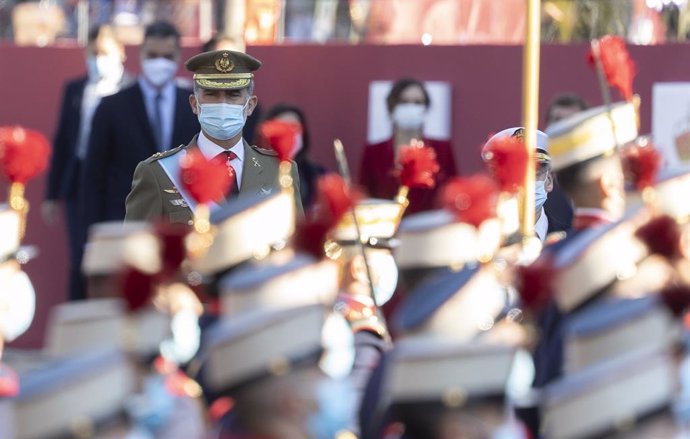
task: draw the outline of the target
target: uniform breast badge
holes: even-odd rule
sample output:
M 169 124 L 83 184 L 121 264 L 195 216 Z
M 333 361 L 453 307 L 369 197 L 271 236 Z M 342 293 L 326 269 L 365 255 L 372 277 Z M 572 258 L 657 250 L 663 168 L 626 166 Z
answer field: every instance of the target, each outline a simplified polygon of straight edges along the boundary
M 261 167 L 261 165 L 258 161 L 256 157 L 252 157 L 253 165 L 256 167 Z
M 171 187 L 173 188 L 165 189 L 164 190 L 165 193 L 174 194 L 178 194 L 179 192 L 176 187 Z
M 173 206 L 184 207 L 189 207 L 184 199 L 172 199 L 174 200 L 169 200 L 170 202 Z

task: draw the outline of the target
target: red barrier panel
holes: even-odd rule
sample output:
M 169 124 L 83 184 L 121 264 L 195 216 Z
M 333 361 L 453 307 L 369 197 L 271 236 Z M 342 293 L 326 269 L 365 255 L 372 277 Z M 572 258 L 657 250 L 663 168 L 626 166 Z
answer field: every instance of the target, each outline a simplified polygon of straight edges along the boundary
M 489 133 L 520 123 L 522 55 L 522 47 L 508 46 L 275 46 L 253 47 L 247 50 L 265 63 L 257 75 L 256 93 L 264 109 L 277 102 L 291 102 L 305 109 L 312 136 L 313 157 L 333 170 L 335 163 L 332 151 L 332 138 L 339 137 L 345 144 L 353 169 L 357 173 L 367 128 L 368 85 L 370 81 L 412 76 L 424 80 L 440 80 L 452 83 L 453 97 L 452 132 L 457 162 L 462 173 L 472 173 L 480 168 L 479 147 Z M 15 123 L 39 130 L 49 136 L 53 136 L 63 82 L 84 72 L 81 49 L 74 47 L 24 48 L 0 44 L 0 125 Z M 15 344 L 23 346 L 35 346 L 41 343 L 47 313 L 51 306 L 64 300 L 68 260 L 62 223 L 50 229 L 42 224 L 39 209 L 44 189 L 44 181 L 30 183 L 28 196 L 32 204 L 27 243 L 40 246 L 40 256 L 26 267 L 35 285 L 38 298 L 37 314 L 32 329 Z M 541 96 L 541 113 L 550 99 L 559 92 L 568 91 L 580 94 L 593 106 L 601 103 L 595 76 L 585 61 L 586 46 L 548 46 L 542 49 Z M 674 45 L 630 47 L 630 51 L 639 68 L 634 90 L 642 96 L 642 133 L 650 130 L 652 86 L 654 82 L 690 80 L 690 45 Z M 129 48 L 127 64 L 135 72 L 138 68 L 137 48 Z M 0 201 L 5 199 L 6 184 L 0 183 Z M 185 48 L 185 56 L 193 55 L 195 48 Z

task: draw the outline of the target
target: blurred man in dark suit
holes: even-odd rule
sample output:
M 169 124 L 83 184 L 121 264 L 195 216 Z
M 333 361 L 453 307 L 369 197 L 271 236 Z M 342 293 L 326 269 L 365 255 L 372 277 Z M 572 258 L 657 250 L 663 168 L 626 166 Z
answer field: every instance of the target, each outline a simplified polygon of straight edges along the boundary
M 188 142 L 200 129 L 197 118 L 192 112 L 188 102 L 191 90 L 176 85 L 175 75 L 179 67 L 180 55 L 180 35 L 173 25 L 165 22 L 156 22 L 147 27 L 140 51 L 142 74 L 133 85 L 104 100 L 95 113 L 83 178 L 84 232 L 91 224 L 104 221 L 123 220 L 125 216 L 125 200 L 131 188 L 132 177 L 137 164 L 154 154 Z
M 69 242 L 70 260 L 69 296 L 72 300 L 85 297 L 82 277 L 80 271 L 82 248 L 79 238 L 80 234 L 78 227 L 79 209 L 79 178 L 87 150 L 93 115 L 101 100 L 105 97 L 114 94 L 133 80 L 124 70 L 123 63 L 125 56 L 123 45 L 117 40 L 113 31 L 109 26 L 101 25 L 90 30 L 86 52 L 87 75 L 73 80 L 66 84 L 63 97 L 59 122 L 53 144 L 53 151 L 42 214 L 45 222 L 50 225 L 56 221 L 60 202 L 64 203 Z

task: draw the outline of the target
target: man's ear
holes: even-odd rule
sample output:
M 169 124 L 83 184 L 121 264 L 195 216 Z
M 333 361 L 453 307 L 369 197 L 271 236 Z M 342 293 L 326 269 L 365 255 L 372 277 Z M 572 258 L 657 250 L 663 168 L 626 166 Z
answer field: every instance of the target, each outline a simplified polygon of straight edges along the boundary
M 554 184 L 553 183 L 553 177 L 550 171 L 547 174 L 545 181 L 545 189 L 547 193 L 552 191 L 553 189 Z
M 197 100 L 195 94 L 190 94 L 189 99 L 189 101 L 192 111 L 194 114 L 198 114 L 197 104 Z
M 247 108 L 247 117 L 251 115 L 256 107 L 258 100 L 257 96 L 253 95 L 248 101 Z
M 604 198 L 608 197 L 613 194 L 616 189 L 616 185 L 614 179 L 612 175 L 608 173 L 604 173 L 597 179 L 597 186 Z

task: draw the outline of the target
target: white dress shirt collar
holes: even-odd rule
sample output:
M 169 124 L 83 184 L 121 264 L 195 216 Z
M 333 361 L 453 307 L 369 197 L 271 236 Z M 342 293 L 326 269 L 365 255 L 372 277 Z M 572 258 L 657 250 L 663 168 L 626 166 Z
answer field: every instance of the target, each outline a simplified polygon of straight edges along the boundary
M 543 207 L 541 209 L 540 215 L 535 225 L 535 233 L 540 240 L 544 242 L 548 233 L 548 227 L 549 223 Z
M 143 76 L 138 76 L 138 83 L 143 93 L 147 99 L 155 99 L 155 96 L 160 92 L 164 99 L 168 99 L 170 96 L 174 96 L 175 86 L 175 81 L 173 80 L 169 81 L 165 84 L 159 89 L 158 89 L 148 82 Z

